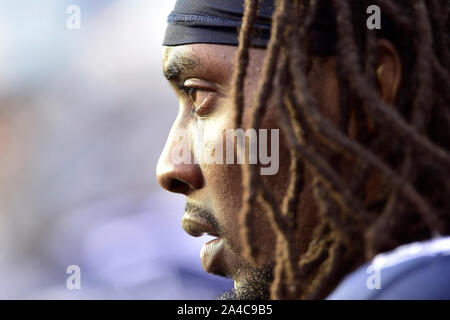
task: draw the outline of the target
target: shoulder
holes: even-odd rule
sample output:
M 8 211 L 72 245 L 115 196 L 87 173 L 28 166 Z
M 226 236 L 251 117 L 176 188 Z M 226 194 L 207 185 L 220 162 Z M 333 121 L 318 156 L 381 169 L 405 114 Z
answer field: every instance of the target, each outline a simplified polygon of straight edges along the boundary
M 450 299 L 450 236 L 426 241 L 404 245 L 390 252 L 379 254 L 369 263 L 362 266 L 346 277 L 330 295 L 327 299 Z

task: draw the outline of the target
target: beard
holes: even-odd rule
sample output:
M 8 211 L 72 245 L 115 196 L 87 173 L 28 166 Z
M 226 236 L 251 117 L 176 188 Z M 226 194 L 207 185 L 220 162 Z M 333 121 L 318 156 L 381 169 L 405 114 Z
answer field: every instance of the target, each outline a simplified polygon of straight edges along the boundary
M 249 276 L 244 283 L 233 289 L 218 296 L 218 300 L 270 300 L 270 290 L 273 279 L 273 265 L 271 264 L 261 269 L 253 267 L 246 267 L 250 269 Z

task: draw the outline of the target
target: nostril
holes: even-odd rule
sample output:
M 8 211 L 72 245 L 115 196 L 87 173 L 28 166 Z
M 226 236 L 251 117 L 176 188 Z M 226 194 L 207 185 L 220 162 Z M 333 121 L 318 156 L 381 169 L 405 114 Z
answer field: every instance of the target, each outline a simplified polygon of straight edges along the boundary
M 199 166 L 195 164 L 174 164 L 164 158 L 160 158 L 156 171 L 156 178 L 161 187 L 170 192 L 181 193 L 186 195 L 191 191 L 199 189 L 203 186 L 203 177 L 202 172 Z
M 171 179 L 170 183 L 169 184 L 169 191 L 177 193 L 181 193 L 186 194 L 188 191 L 190 187 L 188 184 L 180 180 L 176 179 Z

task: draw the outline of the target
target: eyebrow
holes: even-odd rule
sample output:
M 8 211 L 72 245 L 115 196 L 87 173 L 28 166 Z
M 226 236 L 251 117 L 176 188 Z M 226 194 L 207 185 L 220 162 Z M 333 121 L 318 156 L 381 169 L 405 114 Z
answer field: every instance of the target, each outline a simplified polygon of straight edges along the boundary
M 197 67 L 199 63 L 197 60 L 185 54 L 181 53 L 182 54 L 176 54 L 170 57 L 168 62 L 164 64 L 163 71 L 165 78 L 169 81 L 178 81 L 186 74 Z

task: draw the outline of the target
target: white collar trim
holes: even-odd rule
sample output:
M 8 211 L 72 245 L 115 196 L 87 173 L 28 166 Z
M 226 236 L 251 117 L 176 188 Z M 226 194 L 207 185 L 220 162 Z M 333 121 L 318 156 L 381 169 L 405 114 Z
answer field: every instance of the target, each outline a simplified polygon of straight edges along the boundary
M 417 258 L 445 255 L 450 255 L 450 237 L 441 237 L 435 239 L 403 245 L 389 252 L 378 254 L 373 260 L 371 265 L 377 270 L 394 266 Z

